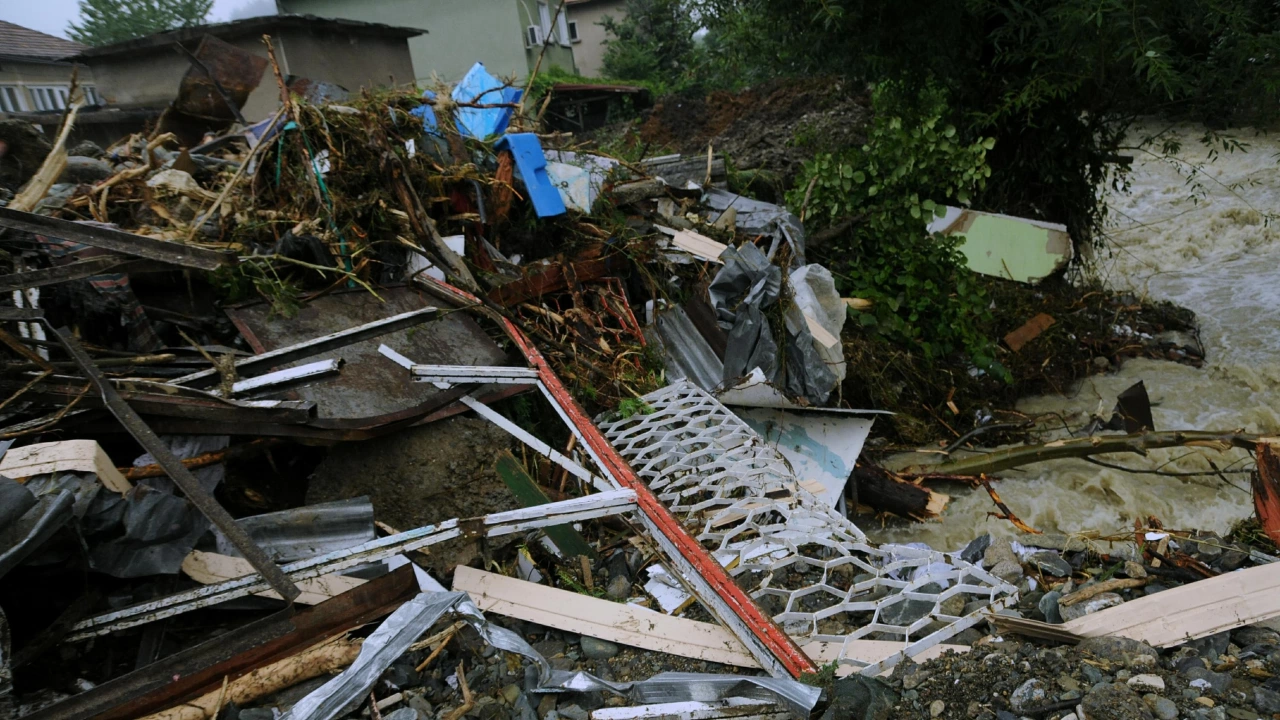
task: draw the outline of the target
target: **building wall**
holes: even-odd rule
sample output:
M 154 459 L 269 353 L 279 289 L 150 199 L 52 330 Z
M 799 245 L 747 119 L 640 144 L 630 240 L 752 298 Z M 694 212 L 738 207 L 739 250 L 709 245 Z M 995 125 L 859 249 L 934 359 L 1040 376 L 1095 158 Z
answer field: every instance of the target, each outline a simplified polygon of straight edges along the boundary
M 539 73 L 556 67 L 571 73 L 577 73 L 573 50 L 567 38 L 559 38 L 559 23 L 556 17 L 556 10 L 561 0 L 518 0 L 515 4 L 518 15 L 519 33 L 516 42 L 518 47 L 524 47 L 524 32 L 529 25 L 542 26 L 540 5 L 546 7 L 551 20 L 551 33 L 556 39 L 547 43 L 545 53 L 541 47 L 526 48 L 525 52 L 527 73 L 531 73 L 538 64 L 539 55 L 543 54 Z M 570 18 L 569 9 L 567 4 L 562 12 L 565 17 L 565 25 Z
M 130 53 L 87 59 L 97 80 L 99 91 L 108 104 L 124 108 L 161 107 L 168 105 L 176 96 L 180 82 L 190 66 L 188 61 L 170 47 L 143 48 Z M 253 119 L 261 108 L 266 106 L 260 97 L 273 97 L 272 110 L 280 97 L 271 71 L 268 67 L 258 86 L 251 94 L 243 111 L 246 118 Z M 220 37 L 227 43 L 253 54 L 266 57 L 267 52 L 259 36 L 247 37 Z M 280 38 L 272 38 L 283 73 L 290 73 L 287 58 L 281 49 Z M 255 114 L 250 113 L 250 106 L 254 106 Z
M 588 77 L 603 77 L 603 60 L 607 45 L 605 41 L 611 37 L 602 25 L 604 17 L 609 16 L 616 20 L 621 20 L 625 15 L 625 0 L 594 0 L 590 2 L 566 6 L 570 20 L 576 21 L 577 25 L 579 41 L 573 44 L 573 54 L 578 74 Z
M 430 84 L 436 76 L 444 82 L 457 82 L 477 62 L 482 62 L 488 71 L 497 77 L 525 79 L 537 61 L 538 49 L 525 49 L 524 32 L 527 25 L 539 25 L 538 0 L 278 0 L 283 12 L 343 18 L 426 29 L 429 33 L 409 40 L 415 76 L 420 84 Z M 547 68 L 553 65 L 572 71 L 574 66 L 572 49 L 553 44 L 549 46 L 542 67 Z
M 34 99 L 30 92 L 30 87 L 45 86 L 57 86 L 69 88 L 73 66 L 69 64 L 41 62 L 21 62 L 0 60 L 0 87 L 7 86 L 15 89 L 21 94 L 22 110 L 32 112 L 36 110 Z M 90 68 L 81 66 L 77 75 L 80 84 L 97 89 L 97 84 Z

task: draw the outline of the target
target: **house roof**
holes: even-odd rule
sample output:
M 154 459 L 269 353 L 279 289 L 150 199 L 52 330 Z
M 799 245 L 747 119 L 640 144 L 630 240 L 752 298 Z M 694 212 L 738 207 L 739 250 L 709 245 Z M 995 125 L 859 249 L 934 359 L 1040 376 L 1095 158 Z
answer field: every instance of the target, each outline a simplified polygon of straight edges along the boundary
M 26 59 L 40 61 L 54 61 L 74 55 L 86 49 L 86 45 L 1 20 L 0 21 L 0 57 L 22 60 Z
M 317 30 L 340 30 L 362 34 L 409 38 L 428 33 L 425 29 L 396 26 L 345 19 L 319 17 L 314 15 L 282 14 L 255 17 L 227 22 L 186 27 L 104 46 L 89 48 L 80 53 L 76 58 L 98 58 L 133 52 L 142 49 L 167 46 L 177 43 L 195 40 L 207 34 L 222 38 L 265 32 L 285 28 Z

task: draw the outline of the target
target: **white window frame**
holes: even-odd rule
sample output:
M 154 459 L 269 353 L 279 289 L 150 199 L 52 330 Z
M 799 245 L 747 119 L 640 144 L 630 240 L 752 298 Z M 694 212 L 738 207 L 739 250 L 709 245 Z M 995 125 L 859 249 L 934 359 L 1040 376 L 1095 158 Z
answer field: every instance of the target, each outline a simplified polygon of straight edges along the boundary
M 27 112 L 28 106 L 23 86 L 18 84 L 4 84 L 0 86 L 0 111 L 9 113 Z
M 47 111 L 66 110 L 69 100 L 69 86 L 63 85 L 45 85 L 43 86 L 28 86 L 34 106 L 36 111 Z
M 550 42 L 552 35 L 552 18 L 548 2 L 538 1 L 539 22 L 542 33 L 542 43 Z
M 567 33 L 569 37 L 570 43 L 578 43 L 582 41 L 579 33 L 577 20 L 569 20 L 567 23 Z
M 86 84 L 82 86 L 85 102 L 90 106 L 98 106 L 105 105 L 105 102 L 97 91 L 95 86 Z
M 558 44 L 564 47 L 569 47 L 571 43 L 567 17 L 565 12 L 562 7 L 557 17 L 557 36 Z

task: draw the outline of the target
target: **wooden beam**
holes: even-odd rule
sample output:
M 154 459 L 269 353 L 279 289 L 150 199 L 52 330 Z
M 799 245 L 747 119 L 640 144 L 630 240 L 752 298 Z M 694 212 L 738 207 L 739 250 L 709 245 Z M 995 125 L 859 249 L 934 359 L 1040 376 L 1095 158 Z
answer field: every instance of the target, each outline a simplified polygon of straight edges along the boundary
M 1280 438 L 1263 438 L 1258 441 L 1256 448 L 1257 466 L 1258 472 L 1253 476 L 1252 485 L 1254 505 L 1260 524 L 1273 543 L 1280 545 L 1280 449 Z

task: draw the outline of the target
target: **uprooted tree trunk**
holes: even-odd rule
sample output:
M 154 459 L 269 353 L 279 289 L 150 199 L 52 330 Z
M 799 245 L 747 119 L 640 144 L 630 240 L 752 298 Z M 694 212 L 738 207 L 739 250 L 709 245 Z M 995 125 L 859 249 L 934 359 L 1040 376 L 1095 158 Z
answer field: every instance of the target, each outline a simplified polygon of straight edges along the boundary
M 1188 431 L 1168 431 L 1164 432 L 1144 432 L 1126 435 L 1109 435 L 1060 440 L 1038 445 L 1008 448 L 933 466 L 916 466 L 904 471 L 904 475 L 949 475 L 974 476 L 998 472 L 1012 468 L 1045 461 L 1113 453 L 1131 453 L 1144 454 L 1149 450 L 1181 446 L 1206 448 L 1223 451 L 1233 448 L 1254 449 L 1260 439 L 1257 435 L 1234 432 Z
M 241 706 L 313 678 L 337 672 L 354 662 L 360 651 L 362 639 L 339 638 L 310 648 L 298 654 L 252 671 L 229 682 L 225 689 L 212 692 L 183 704 L 148 716 L 141 720 L 207 720 L 216 714 L 220 705 L 234 703 Z
M 924 520 L 936 517 L 942 512 L 950 498 L 946 495 L 907 481 L 884 469 L 873 465 L 861 464 L 856 466 L 851 479 L 856 496 L 856 502 L 880 512 L 887 512 L 909 519 Z
M 1258 472 L 1253 477 L 1252 486 L 1255 509 L 1261 526 L 1273 543 L 1280 545 L 1280 438 L 1263 438 L 1256 443 Z

